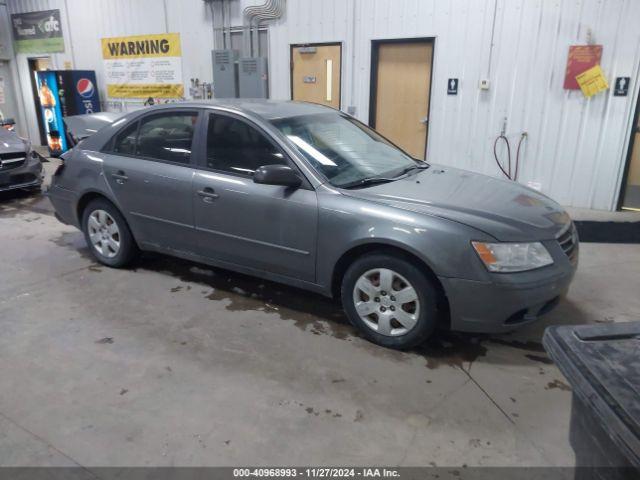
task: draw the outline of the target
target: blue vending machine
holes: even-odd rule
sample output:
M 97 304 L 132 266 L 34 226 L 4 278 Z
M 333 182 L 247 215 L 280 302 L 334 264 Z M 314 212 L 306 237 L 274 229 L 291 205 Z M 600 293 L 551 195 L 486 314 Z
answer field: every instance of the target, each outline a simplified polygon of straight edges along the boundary
M 63 117 L 100 112 L 100 101 L 96 83 L 95 71 L 85 70 L 58 70 L 56 71 L 43 71 L 37 72 L 38 93 L 42 117 L 49 149 L 52 156 L 58 156 L 68 149 L 68 145 L 63 122 Z

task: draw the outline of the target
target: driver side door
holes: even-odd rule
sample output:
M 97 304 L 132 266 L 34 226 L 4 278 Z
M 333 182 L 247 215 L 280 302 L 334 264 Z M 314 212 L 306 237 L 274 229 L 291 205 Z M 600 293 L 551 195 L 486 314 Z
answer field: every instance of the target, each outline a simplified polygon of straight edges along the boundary
M 193 183 L 193 194 L 195 225 L 201 252 L 212 259 L 311 282 L 315 282 L 317 219 L 318 215 L 316 193 L 306 182 L 298 188 L 253 183 L 252 174 L 260 166 L 270 164 L 285 164 L 297 168 L 271 138 L 256 125 L 241 117 L 225 113 L 208 114 L 204 128 L 206 153 L 199 157 L 203 160 L 197 167 Z

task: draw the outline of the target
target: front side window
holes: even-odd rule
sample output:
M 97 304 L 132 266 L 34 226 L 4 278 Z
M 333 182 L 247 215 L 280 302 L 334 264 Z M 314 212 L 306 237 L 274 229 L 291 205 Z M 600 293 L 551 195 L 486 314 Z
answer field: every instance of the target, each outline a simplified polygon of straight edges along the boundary
M 418 162 L 390 143 L 370 128 L 353 119 L 338 113 L 328 113 L 285 118 L 272 122 L 295 146 L 301 154 L 335 186 L 340 187 L 352 186 L 371 179 L 394 179 L 410 169 L 419 167 L 424 162 Z
M 198 112 L 173 112 L 155 115 L 142 119 L 139 129 L 136 154 L 140 156 L 167 161 L 186 164 L 190 163 L 190 158 L 195 127 L 198 116 Z
M 212 114 L 208 122 L 207 145 L 207 167 L 213 169 L 237 174 L 252 175 L 260 166 L 278 164 L 287 164 L 284 156 L 279 149 L 258 130 L 244 121 L 228 116 Z

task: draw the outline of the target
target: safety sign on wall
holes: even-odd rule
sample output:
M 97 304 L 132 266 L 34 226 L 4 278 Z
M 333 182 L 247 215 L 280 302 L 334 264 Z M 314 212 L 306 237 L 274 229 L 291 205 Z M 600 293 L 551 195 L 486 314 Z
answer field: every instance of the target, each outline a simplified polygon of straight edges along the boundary
M 182 66 L 180 36 L 178 33 L 161 34 L 106 38 L 102 39 L 102 53 L 104 61 L 108 96 L 116 98 L 181 98 L 184 94 L 184 86 L 182 80 Z
M 576 76 L 576 79 L 585 97 L 589 98 L 598 93 L 607 90 L 609 86 L 602 69 L 598 64 L 588 70 Z
M 602 45 L 574 45 L 569 47 L 569 51 L 564 83 L 564 89 L 575 90 L 582 89 L 575 77 L 600 64 L 603 49 Z

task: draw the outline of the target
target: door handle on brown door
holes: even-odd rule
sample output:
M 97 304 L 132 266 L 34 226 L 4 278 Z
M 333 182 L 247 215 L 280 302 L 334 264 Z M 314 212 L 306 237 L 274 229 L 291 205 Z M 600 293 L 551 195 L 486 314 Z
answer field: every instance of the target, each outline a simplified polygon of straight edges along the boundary
M 212 203 L 214 199 L 215 200 L 220 196 L 211 188 L 207 187 L 202 190 L 199 190 L 197 193 L 202 199 L 205 203 Z
M 128 177 L 126 176 L 124 171 L 120 170 L 116 171 L 118 172 L 112 174 L 111 176 L 116 180 L 116 183 L 120 184 L 124 184 L 124 182 L 128 180 Z

